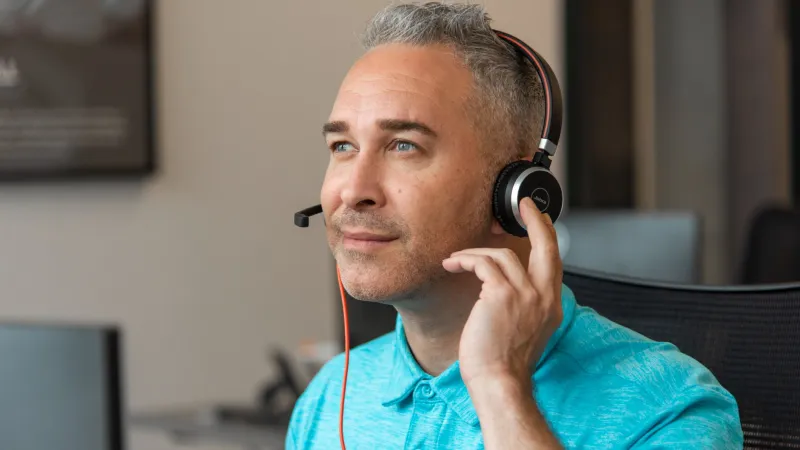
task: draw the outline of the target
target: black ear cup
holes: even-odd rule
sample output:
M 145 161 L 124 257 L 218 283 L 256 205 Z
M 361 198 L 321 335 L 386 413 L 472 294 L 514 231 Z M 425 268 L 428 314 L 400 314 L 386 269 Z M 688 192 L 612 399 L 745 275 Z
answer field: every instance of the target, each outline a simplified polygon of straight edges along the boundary
M 555 223 L 561 213 L 563 204 L 563 194 L 559 182 L 551 172 L 546 168 L 528 161 L 521 160 L 509 163 L 500 172 L 496 179 L 493 191 L 492 207 L 494 215 L 505 231 L 515 236 L 526 237 L 527 233 L 519 209 L 519 202 L 524 197 L 530 197 L 541 212 L 548 214 L 553 222 Z
M 492 203 L 493 212 L 494 216 L 503 229 L 513 235 L 520 236 L 519 231 L 520 227 L 516 223 L 513 213 L 507 204 L 506 197 L 506 186 L 510 185 L 509 181 L 511 180 L 515 173 L 521 173 L 520 168 L 525 168 L 530 166 L 529 161 L 519 160 L 507 164 L 500 172 L 494 183 Z M 524 228 L 521 232 L 525 233 Z

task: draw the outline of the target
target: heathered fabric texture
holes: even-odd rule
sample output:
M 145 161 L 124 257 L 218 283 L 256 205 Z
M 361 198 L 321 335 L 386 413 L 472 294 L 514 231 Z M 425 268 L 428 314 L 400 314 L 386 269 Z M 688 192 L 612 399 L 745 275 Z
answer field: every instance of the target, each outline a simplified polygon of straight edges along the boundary
M 534 390 L 532 394 L 552 430 L 565 448 L 642 449 L 742 449 L 743 437 L 736 402 L 707 369 L 669 344 L 652 341 L 601 316 L 591 309 L 578 305 L 572 291 L 564 285 L 562 296 L 564 320 L 549 342 L 533 376 Z M 458 362 L 437 377 L 426 374 L 415 361 L 406 341 L 402 321 L 398 318 L 395 331 L 351 350 L 345 408 L 344 433 L 347 450 L 406 449 L 483 449 L 483 442 L 478 417 L 460 375 Z M 286 442 L 286 449 L 339 449 L 338 421 L 344 358 L 340 355 L 327 363 L 314 378 L 295 406 Z

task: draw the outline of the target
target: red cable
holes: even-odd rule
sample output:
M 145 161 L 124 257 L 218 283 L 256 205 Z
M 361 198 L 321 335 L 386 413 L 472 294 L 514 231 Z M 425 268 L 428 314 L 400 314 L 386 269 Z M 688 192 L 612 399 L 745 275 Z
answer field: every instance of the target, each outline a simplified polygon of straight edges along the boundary
M 345 291 L 342 282 L 339 268 L 337 264 L 336 269 L 342 303 L 344 334 L 345 357 L 344 372 L 341 397 L 339 420 L 339 432 L 341 449 L 345 450 L 344 434 L 343 427 L 344 408 L 346 388 L 349 364 L 349 351 L 350 347 L 349 342 L 349 325 L 346 298 Z

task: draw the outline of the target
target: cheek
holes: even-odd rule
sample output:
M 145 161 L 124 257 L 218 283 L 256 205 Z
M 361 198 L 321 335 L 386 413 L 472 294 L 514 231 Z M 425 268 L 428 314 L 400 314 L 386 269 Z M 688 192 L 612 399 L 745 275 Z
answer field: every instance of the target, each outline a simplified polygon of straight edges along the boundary
M 340 189 L 341 191 L 341 181 L 329 171 L 326 175 L 321 186 L 320 197 L 320 201 L 327 216 L 328 212 L 332 212 L 339 206 L 337 202 L 341 202 Z
M 434 217 L 446 218 L 451 220 L 461 217 L 473 216 L 477 209 L 481 210 L 484 203 L 488 204 L 491 199 L 489 193 L 484 185 L 485 180 L 475 174 L 454 174 L 446 179 L 442 177 L 432 189 L 426 199 Z
M 419 183 L 405 187 L 399 187 L 394 190 L 398 207 L 398 212 L 414 235 L 415 240 L 420 240 L 432 244 L 429 240 L 446 239 L 445 236 L 454 236 L 465 232 L 483 222 L 482 217 L 490 211 L 491 194 L 484 185 L 484 181 L 476 178 L 451 177 L 447 179 L 441 177 L 430 183 Z

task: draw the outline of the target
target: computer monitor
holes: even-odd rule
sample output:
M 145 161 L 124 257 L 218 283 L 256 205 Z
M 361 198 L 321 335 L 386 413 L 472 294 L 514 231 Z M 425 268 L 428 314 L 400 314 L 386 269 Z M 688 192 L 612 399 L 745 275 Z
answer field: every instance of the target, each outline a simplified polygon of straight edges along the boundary
M 0 450 L 124 450 L 123 440 L 120 345 L 121 331 L 115 326 L 85 326 L 14 322 L 0 322 Z
M 701 219 L 693 212 L 673 211 L 578 210 L 571 210 L 562 215 L 555 224 L 563 265 L 623 276 L 678 283 L 696 284 L 702 281 L 701 254 Z

